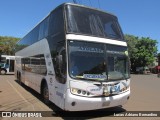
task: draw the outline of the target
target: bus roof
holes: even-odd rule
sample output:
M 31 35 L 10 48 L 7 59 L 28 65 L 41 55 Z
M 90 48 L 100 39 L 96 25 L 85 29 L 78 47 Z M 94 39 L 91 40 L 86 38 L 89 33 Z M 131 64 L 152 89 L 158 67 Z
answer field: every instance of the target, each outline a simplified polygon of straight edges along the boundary
M 17 42 L 17 43 L 21 41 L 24 37 L 27 36 L 28 33 L 29 35 L 30 31 L 31 31 L 38 25 L 42 22 L 43 22 L 43 20 L 49 16 L 52 12 L 60 7 L 67 6 L 65 5 L 70 5 L 79 7 L 86 8 L 93 10 L 99 11 L 113 16 L 117 18 L 114 14 L 104 11 L 101 10 L 96 8 L 90 7 L 83 5 L 71 3 L 64 3 L 56 7 L 50 12 L 48 13 L 50 14 L 48 14 L 39 22 L 30 30 L 27 32 L 27 34 L 25 34 L 25 36 L 22 38 L 18 41 Z
M 1 55 L 1 57 L 3 57 L 13 59 L 15 58 L 15 56 L 7 55 Z
M 113 14 L 109 12 L 108 12 L 95 8 L 87 6 L 80 4 L 68 3 L 64 3 L 58 6 L 49 13 L 49 14 L 53 12 L 54 10 L 58 8 L 66 5 L 70 5 L 79 7 L 86 8 L 93 10 L 99 11 L 104 13 L 109 14 L 116 17 L 117 16 Z

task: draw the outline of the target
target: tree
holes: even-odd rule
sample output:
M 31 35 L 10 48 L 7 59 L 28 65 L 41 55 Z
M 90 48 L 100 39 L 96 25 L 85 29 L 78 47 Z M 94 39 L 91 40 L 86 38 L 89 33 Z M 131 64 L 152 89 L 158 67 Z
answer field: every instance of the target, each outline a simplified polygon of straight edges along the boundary
M 13 55 L 15 54 L 14 47 L 16 43 L 20 38 L 10 37 L 8 37 L 4 36 L 6 37 L 0 36 L 0 54 Z
M 138 63 L 139 63 L 138 65 L 143 67 L 146 66 L 147 66 L 153 63 L 154 60 L 157 53 L 157 45 L 156 47 L 157 41 L 155 40 L 153 40 L 148 37 L 147 38 L 141 37 L 143 38 L 139 39 L 136 45 L 136 48 L 138 48 L 138 50 L 135 58 Z
M 127 40 L 129 50 L 129 54 L 131 63 L 131 67 L 133 71 L 136 71 L 136 67 L 144 67 L 149 65 L 152 64 L 155 58 L 154 58 L 157 53 L 157 45 L 156 47 L 157 41 L 155 40 L 153 40 L 148 37 L 146 39 L 145 37 L 139 38 L 132 35 L 125 35 L 125 39 Z
M 136 37 L 132 35 L 125 35 L 125 39 L 127 40 L 128 46 L 128 51 L 131 59 L 132 58 L 133 58 L 135 53 L 139 50 L 136 48 L 136 45 L 138 41 L 138 37 Z
M 125 39 L 127 40 L 128 48 L 129 55 L 131 64 L 131 69 L 134 71 L 136 71 L 135 60 L 135 56 L 138 50 L 136 47 L 136 45 L 138 41 L 138 37 L 136 37 L 132 35 L 125 35 Z

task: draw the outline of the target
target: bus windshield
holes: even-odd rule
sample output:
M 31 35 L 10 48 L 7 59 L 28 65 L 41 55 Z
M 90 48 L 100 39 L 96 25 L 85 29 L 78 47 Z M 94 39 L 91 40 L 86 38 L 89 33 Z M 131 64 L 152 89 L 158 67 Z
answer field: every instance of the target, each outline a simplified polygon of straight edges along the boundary
M 123 37 L 123 35 L 120 27 L 118 23 L 117 17 L 107 13 L 99 11 L 93 9 L 85 8 L 81 9 L 81 7 L 74 6 L 72 5 L 68 5 L 67 8 L 66 12 L 67 20 L 67 32 L 69 33 L 73 33 L 87 35 L 95 36 L 100 37 L 109 38 L 119 40 L 124 40 Z
M 128 49 L 125 47 L 121 46 L 121 51 L 112 51 L 117 49 L 115 48 L 111 48 L 113 49 L 111 52 L 109 45 L 107 45 L 96 43 L 85 42 L 75 41 L 72 40 L 68 42 L 69 54 L 69 73 L 70 77 L 78 79 L 102 81 L 111 80 L 116 80 L 127 79 L 129 76 L 128 57 L 123 53 Z
M 110 80 L 114 80 L 125 79 L 129 78 L 129 63 L 128 56 L 127 47 L 119 46 L 110 45 L 106 45 L 107 62 L 108 64 L 107 68 L 108 72 L 108 79 Z
M 5 67 L 5 63 L 0 63 L 1 68 Z

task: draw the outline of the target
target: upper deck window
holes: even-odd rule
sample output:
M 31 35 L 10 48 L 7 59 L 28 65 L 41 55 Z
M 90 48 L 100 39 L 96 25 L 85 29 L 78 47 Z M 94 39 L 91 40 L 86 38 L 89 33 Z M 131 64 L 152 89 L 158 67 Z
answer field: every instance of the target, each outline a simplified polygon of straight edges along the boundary
M 123 40 L 123 36 L 122 32 L 118 23 L 118 21 L 116 17 L 107 13 L 92 9 L 81 7 L 71 5 L 67 5 L 66 9 L 67 23 L 67 32 L 70 33 L 82 34 L 94 36 L 108 38 L 120 40 Z

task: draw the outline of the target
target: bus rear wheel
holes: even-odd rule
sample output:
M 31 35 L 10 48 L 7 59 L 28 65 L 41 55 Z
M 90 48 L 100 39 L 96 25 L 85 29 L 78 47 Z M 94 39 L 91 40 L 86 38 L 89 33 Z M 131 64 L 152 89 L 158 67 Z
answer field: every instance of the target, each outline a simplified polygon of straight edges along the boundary
M 45 83 L 42 88 L 42 94 L 43 100 L 45 104 L 49 105 L 50 101 L 49 103 L 49 92 L 47 84 Z

